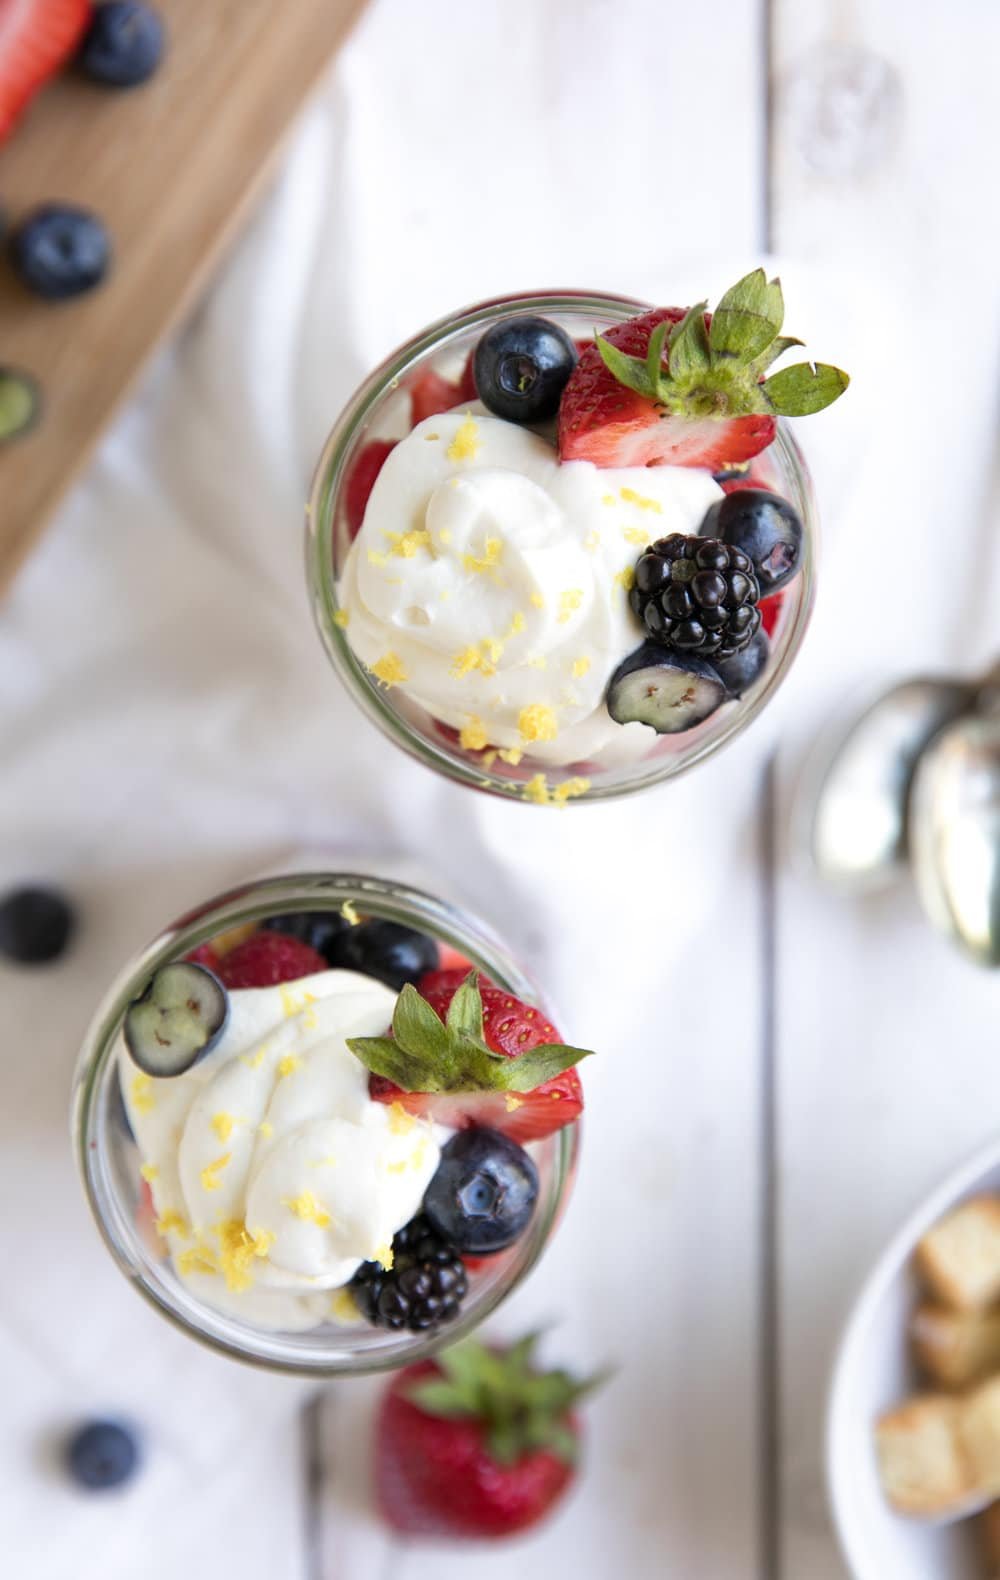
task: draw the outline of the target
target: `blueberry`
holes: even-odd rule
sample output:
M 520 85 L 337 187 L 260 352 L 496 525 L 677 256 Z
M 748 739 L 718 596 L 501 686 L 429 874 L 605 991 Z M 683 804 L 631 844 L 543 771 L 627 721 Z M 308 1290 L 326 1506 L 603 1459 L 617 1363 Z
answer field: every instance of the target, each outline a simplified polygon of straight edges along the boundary
M 107 1420 L 98 1420 L 89 1423 L 76 1431 L 66 1445 L 66 1465 L 73 1479 L 81 1486 L 90 1490 L 102 1490 L 121 1486 L 130 1480 L 139 1467 L 140 1455 L 136 1435 L 121 1423 Z
M 760 586 L 761 596 L 766 597 L 787 585 L 800 570 L 803 541 L 803 527 L 797 512 L 785 499 L 775 493 L 758 489 L 746 489 L 732 493 L 711 507 L 700 530 L 701 535 L 714 537 L 746 553 L 752 562 Z
M 63 954 L 72 936 L 76 923 L 76 916 L 68 900 L 55 890 L 39 886 L 24 886 L 11 891 L 0 901 L 0 954 L 20 964 L 39 964 L 54 961 Z
M 332 966 L 356 971 L 381 981 L 399 992 L 406 983 L 415 983 L 426 973 L 437 968 L 439 964 L 438 945 L 431 938 L 409 927 L 385 919 L 373 919 L 348 928 L 331 941 L 331 948 L 327 958 Z
M 207 967 L 193 962 L 179 961 L 164 965 L 156 971 L 142 994 L 129 1005 L 124 1020 L 124 1038 L 133 1062 L 151 1077 L 167 1078 L 183 1074 L 218 1043 L 228 1021 L 229 998 L 224 986 Z
M 740 697 L 754 685 L 766 668 L 770 654 L 770 644 L 764 629 L 759 629 L 747 647 L 740 652 L 727 658 L 714 661 L 712 665 L 731 697 Z
M 504 1134 L 483 1126 L 459 1131 L 443 1148 L 439 1164 L 425 1195 L 423 1209 L 434 1228 L 461 1253 L 488 1255 L 506 1248 L 522 1234 L 532 1216 L 539 1189 L 537 1169 L 525 1150 Z
M 292 913 L 270 917 L 261 924 L 263 930 L 279 932 L 296 938 L 319 952 L 329 963 L 333 963 L 336 941 L 348 928 L 350 924 L 338 911 Z
M 116 87 L 129 87 L 142 83 L 153 75 L 163 54 L 165 34 L 162 18 L 155 9 L 136 0 L 104 0 L 95 10 L 79 51 L 78 64 L 88 77 L 104 85 Z
M 556 414 L 562 393 L 577 361 L 577 351 L 571 338 L 557 324 L 539 317 L 526 316 L 502 321 L 486 332 L 477 345 L 474 358 L 474 379 L 479 397 L 491 412 L 509 421 L 526 424 L 545 421 Z
M 24 219 L 13 232 L 10 241 L 11 262 L 23 285 L 35 294 L 50 300 L 68 299 L 87 292 L 99 285 L 107 273 L 111 255 L 109 236 L 103 222 L 94 214 L 79 207 L 52 204 L 37 208 Z
M 0 366 L 0 444 L 21 436 L 35 426 L 41 410 L 41 393 L 37 382 L 29 375 L 17 369 Z
M 651 726 L 657 733 L 670 734 L 686 731 L 709 717 L 725 699 L 726 689 L 714 667 L 704 660 L 675 652 L 655 642 L 647 642 L 625 659 L 613 675 L 608 687 L 606 704 L 611 717 L 619 724 L 638 722 Z

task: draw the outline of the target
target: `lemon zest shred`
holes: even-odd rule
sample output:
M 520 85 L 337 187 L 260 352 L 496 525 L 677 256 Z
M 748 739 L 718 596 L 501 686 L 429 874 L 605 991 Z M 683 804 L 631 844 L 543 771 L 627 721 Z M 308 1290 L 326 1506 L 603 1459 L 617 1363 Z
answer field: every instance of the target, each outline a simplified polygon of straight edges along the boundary
M 554 740 L 558 734 L 558 720 L 554 709 L 545 704 L 536 703 L 523 708 L 519 714 L 518 723 L 519 732 L 523 740 L 529 743 L 538 741 L 542 742 Z
M 349 612 L 345 609 L 337 609 L 333 616 L 333 621 L 336 626 L 341 629 L 346 629 L 349 624 Z
M 558 623 L 562 624 L 568 622 L 572 614 L 580 608 L 583 600 L 583 590 L 578 588 L 564 590 L 560 595 Z
M 626 593 L 630 592 L 635 582 L 635 571 L 633 565 L 628 565 L 614 576 L 614 582 L 622 587 Z
M 140 1168 L 140 1175 L 147 1183 L 151 1183 L 159 1176 L 159 1170 L 158 1166 L 152 1163 L 144 1163 Z
M 316 1199 L 311 1191 L 305 1190 L 296 1197 L 281 1199 L 281 1204 L 303 1222 L 311 1222 L 321 1228 L 327 1227 L 331 1221 L 330 1214 Z
M 158 1233 L 164 1237 L 173 1232 L 187 1237 L 190 1233 L 190 1229 L 186 1220 L 180 1212 L 174 1209 L 167 1209 L 155 1221 L 155 1227 Z
M 543 805 L 548 804 L 547 776 L 543 773 L 537 773 L 523 787 L 523 794 L 524 798 L 536 804 Z
M 137 1073 L 132 1080 L 131 1089 L 132 1102 L 139 1113 L 146 1114 L 152 1111 L 156 1102 L 152 1089 L 152 1078 L 146 1073 Z
M 200 1172 L 200 1179 L 203 1190 L 214 1191 L 221 1187 L 221 1182 L 218 1176 L 229 1164 L 232 1156 L 231 1152 L 227 1152 L 204 1167 Z
M 523 755 L 522 749 L 515 747 L 502 749 L 498 753 L 502 761 L 511 766 L 516 766 L 521 762 Z
M 466 414 L 465 418 L 455 433 L 446 453 L 448 459 L 454 462 L 474 459 L 480 447 L 477 424 L 471 414 Z
M 340 909 L 340 913 L 343 919 L 352 927 L 359 925 L 361 920 L 352 901 L 345 900 Z
M 583 655 L 573 661 L 571 669 L 572 678 L 581 678 L 587 674 L 591 667 L 591 660 L 587 655 Z
M 662 506 L 661 502 L 653 498 L 641 494 L 629 487 L 624 486 L 619 491 L 620 497 L 623 501 L 637 505 L 640 509 L 652 511 L 658 514 L 662 514 Z
M 484 724 L 481 718 L 474 714 L 469 716 L 468 723 L 460 729 L 459 744 L 463 749 L 475 751 L 484 750 L 488 744 L 488 735 Z
M 210 1123 L 211 1127 L 221 1142 L 227 1141 L 232 1133 L 235 1122 L 233 1114 L 221 1111 L 212 1116 Z
M 407 681 L 409 677 L 403 662 L 395 652 L 389 651 L 372 666 L 372 674 L 387 687 Z
M 301 1068 L 302 1060 L 294 1054 L 286 1054 L 279 1062 L 277 1068 L 277 1073 L 279 1078 L 284 1078 L 289 1076 Z

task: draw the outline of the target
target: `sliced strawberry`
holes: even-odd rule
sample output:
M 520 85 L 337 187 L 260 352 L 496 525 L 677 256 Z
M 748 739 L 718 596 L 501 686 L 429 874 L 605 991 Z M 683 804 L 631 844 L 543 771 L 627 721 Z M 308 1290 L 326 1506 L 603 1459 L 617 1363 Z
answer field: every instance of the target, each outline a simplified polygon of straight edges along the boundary
M 414 427 L 426 418 L 452 409 L 464 399 L 461 386 L 446 379 L 431 368 L 425 368 L 417 373 L 410 385 L 411 407 L 411 422 Z
M 91 18 L 92 7 L 88 0 L 0 0 L 0 143 L 8 135 L 18 118 L 35 94 L 59 69 L 74 52 Z
M 439 946 L 440 970 L 461 971 L 464 978 L 472 967 L 472 962 L 457 949 L 442 942 Z
M 397 440 L 372 439 L 363 445 L 351 462 L 344 485 L 344 511 L 349 535 L 352 540 L 357 536 L 363 524 L 367 504 L 376 480 L 388 456 L 395 447 Z
M 780 620 L 782 607 L 785 599 L 785 590 L 783 589 L 763 600 L 759 604 L 762 626 L 768 637 L 772 636 Z
M 206 942 L 196 947 L 184 957 L 187 961 L 205 966 L 215 974 L 219 976 L 221 968 L 221 958 L 211 942 Z
M 417 990 L 404 988 L 394 1016 L 392 1038 L 350 1039 L 348 1044 L 369 1068 L 369 1093 L 375 1101 L 398 1104 L 409 1112 L 457 1129 L 475 1125 L 498 1129 L 521 1144 L 545 1138 L 579 1117 L 584 1105 L 581 1083 L 575 1064 L 587 1051 L 564 1046 L 554 1026 L 540 1012 L 491 983 L 474 977 L 462 969 L 443 969 L 424 975 Z M 455 997 L 467 983 L 482 1015 L 482 1038 L 459 1025 L 456 1017 L 464 999 Z M 539 1083 L 522 1091 L 526 1075 L 502 1067 L 503 1059 L 514 1061 L 536 1050 L 538 1055 L 525 1070 L 535 1066 L 531 1078 Z M 469 993 L 463 993 L 468 1010 Z
M 785 310 L 779 282 L 756 270 L 724 294 L 713 315 L 702 302 L 689 309 L 655 308 L 611 329 L 583 352 L 563 393 L 558 419 L 558 447 L 561 460 L 586 460 L 603 467 L 667 464 L 721 470 L 728 464 L 750 459 L 773 441 L 778 416 L 802 415 L 822 409 L 841 394 L 849 381 L 840 370 L 823 364 L 799 364 L 765 377 L 770 364 L 798 341 L 779 334 Z
M 559 411 L 558 446 L 561 460 L 584 459 L 603 467 L 669 464 L 720 470 L 729 462 L 747 460 L 771 442 L 777 427 L 775 417 L 756 414 L 725 422 L 716 418 L 672 419 L 663 407 L 621 384 L 605 365 L 598 344 L 591 342 L 582 353 L 563 395 Z M 629 355 L 644 360 L 653 331 L 660 323 L 680 324 L 686 312 L 678 308 L 658 308 L 609 330 L 605 339 Z M 665 350 L 661 364 L 666 372 L 670 361 Z
M 220 961 L 218 976 L 228 989 L 254 988 L 278 985 L 326 970 L 327 962 L 317 951 L 297 938 L 274 931 L 260 931 L 235 948 Z
M 478 392 L 475 380 L 474 371 L 475 347 L 468 354 L 457 388 L 457 403 L 472 402 L 478 400 Z

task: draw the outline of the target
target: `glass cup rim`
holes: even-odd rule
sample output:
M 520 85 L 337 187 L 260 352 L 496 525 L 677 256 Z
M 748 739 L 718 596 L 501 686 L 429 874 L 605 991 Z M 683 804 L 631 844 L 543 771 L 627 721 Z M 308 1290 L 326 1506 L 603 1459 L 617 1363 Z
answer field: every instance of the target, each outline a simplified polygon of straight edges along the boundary
M 358 434 L 376 403 L 414 364 L 441 345 L 479 325 L 522 312 L 582 312 L 627 316 L 655 305 L 638 298 L 599 291 L 559 289 L 492 297 L 440 318 L 400 345 L 371 372 L 342 410 L 327 439 L 315 469 L 306 512 L 306 572 L 314 618 L 325 651 L 350 697 L 380 732 L 412 758 L 453 781 L 511 802 L 526 804 L 521 781 L 511 781 L 474 762 L 468 762 L 417 729 L 388 702 L 356 656 L 337 618 L 339 611 L 333 549 L 334 505 L 340 493 L 344 468 Z M 631 765 L 628 781 L 609 785 L 597 780 L 559 805 L 572 806 L 619 799 L 681 776 L 726 746 L 753 722 L 783 683 L 801 647 L 814 605 L 819 526 L 815 495 L 806 460 L 785 419 L 779 418 L 773 448 L 800 492 L 806 530 L 801 574 L 802 588 L 782 650 L 750 702 L 742 701 L 720 733 L 700 743 L 681 761 L 653 757 Z
M 440 941 L 452 944 L 508 991 L 545 1006 L 544 997 L 491 926 L 456 905 L 406 883 L 349 872 L 306 872 L 263 878 L 233 887 L 192 909 L 167 926 L 118 973 L 96 1011 L 85 1034 L 75 1067 L 70 1124 L 76 1165 L 90 1213 L 115 1264 L 147 1302 L 178 1329 L 211 1350 L 260 1369 L 314 1377 L 356 1376 L 393 1370 L 427 1358 L 476 1329 L 529 1274 L 545 1249 L 573 1176 L 579 1145 L 579 1123 L 571 1123 L 556 1134 L 553 1183 L 529 1231 L 532 1246 L 509 1278 L 504 1273 L 468 1314 L 425 1336 L 407 1335 L 404 1354 L 348 1352 L 346 1362 L 313 1351 L 296 1333 L 246 1327 L 189 1294 L 172 1298 L 163 1282 L 150 1277 L 151 1262 L 130 1215 L 125 1210 L 95 1136 L 104 1078 L 113 1055 L 125 1010 L 155 969 L 227 929 L 288 909 L 338 909 L 346 901 L 373 909 L 378 916 L 412 925 L 421 923 Z M 225 1329 L 253 1336 L 255 1343 L 241 1342 Z

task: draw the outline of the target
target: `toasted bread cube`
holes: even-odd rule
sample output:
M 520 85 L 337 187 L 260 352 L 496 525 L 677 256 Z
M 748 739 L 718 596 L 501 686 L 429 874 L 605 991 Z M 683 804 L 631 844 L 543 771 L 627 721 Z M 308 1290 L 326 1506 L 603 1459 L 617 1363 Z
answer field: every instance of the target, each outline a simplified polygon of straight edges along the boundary
M 1000 1498 L 1000 1377 L 995 1377 L 967 1395 L 960 1408 L 959 1431 L 962 1448 L 970 1466 L 973 1479 L 977 1492 Z
M 978 1517 L 982 1548 L 986 1564 L 986 1572 L 987 1580 L 1000 1580 L 1000 1501 L 991 1505 Z
M 896 1510 L 905 1514 L 927 1517 L 957 1512 L 969 1503 L 975 1487 L 958 1428 L 961 1402 L 947 1394 L 918 1396 L 880 1418 L 876 1426 L 876 1446 L 882 1485 L 887 1499 Z
M 968 1200 L 952 1211 L 922 1238 L 916 1250 L 916 1265 L 930 1289 L 947 1305 L 960 1310 L 981 1309 L 1000 1299 L 1000 1199 L 989 1195 Z
M 912 1350 L 918 1364 L 933 1382 L 947 1388 L 965 1388 L 1000 1372 L 1000 1312 L 959 1312 L 930 1302 L 921 1305 L 912 1317 L 910 1331 Z

